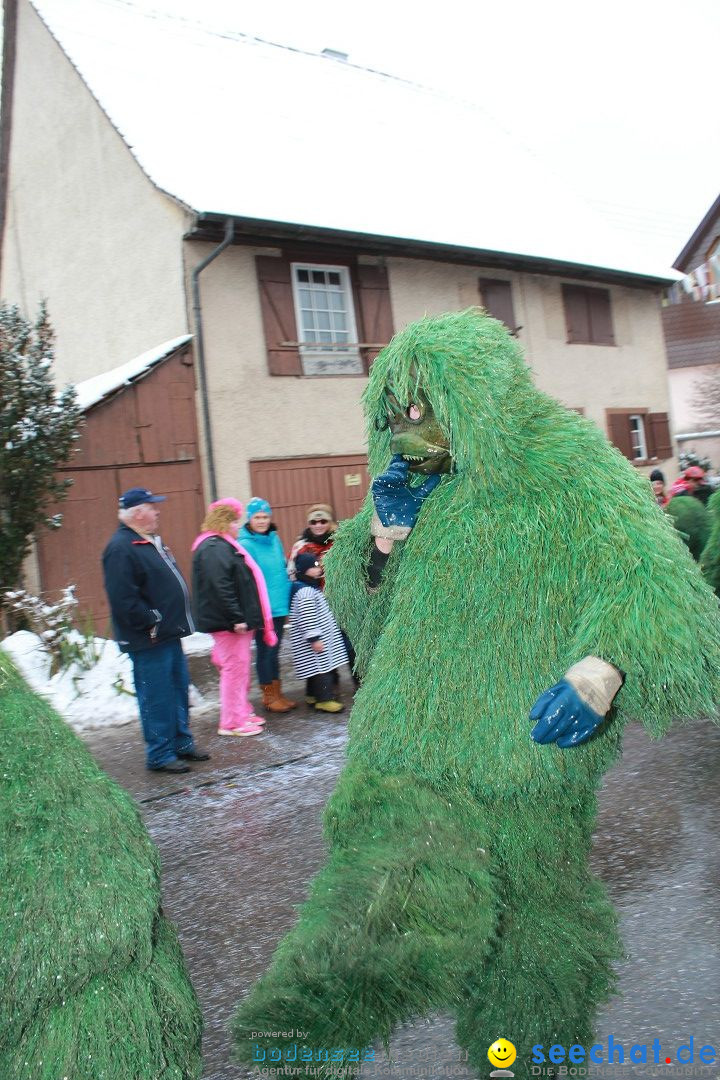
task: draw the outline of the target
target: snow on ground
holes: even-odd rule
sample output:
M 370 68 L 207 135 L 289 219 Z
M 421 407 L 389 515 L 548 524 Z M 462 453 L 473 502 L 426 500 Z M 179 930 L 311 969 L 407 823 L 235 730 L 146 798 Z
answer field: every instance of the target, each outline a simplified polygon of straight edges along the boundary
M 137 720 L 138 715 L 130 658 L 119 650 L 116 642 L 99 638 L 94 638 L 94 650 L 97 660 L 89 670 L 83 670 L 76 662 L 63 671 L 50 675 L 51 657 L 39 636 L 27 631 L 18 631 L 2 641 L 0 645 L 9 655 L 31 688 L 46 699 L 75 731 L 82 731 L 112 726 L 121 726 Z M 213 642 L 210 635 L 196 634 L 184 640 L 185 652 L 196 655 L 209 652 Z M 195 687 L 191 687 L 191 707 L 203 706 L 203 699 Z
M 183 648 L 186 655 L 203 655 L 211 652 L 214 644 L 212 635 L 198 632 L 182 639 Z

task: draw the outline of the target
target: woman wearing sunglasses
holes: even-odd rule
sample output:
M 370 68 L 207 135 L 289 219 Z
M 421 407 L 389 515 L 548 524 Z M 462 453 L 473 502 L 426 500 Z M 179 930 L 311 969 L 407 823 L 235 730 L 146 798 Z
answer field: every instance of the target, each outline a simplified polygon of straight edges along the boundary
M 302 547 L 307 552 L 312 552 L 320 562 L 323 557 L 331 548 L 337 526 L 332 507 L 327 504 L 315 504 L 309 508 L 307 515 L 307 526 L 293 546 L 288 563 L 288 574 L 292 580 L 296 580 L 295 558 Z M 324 578 L 320 587 L 324 588 Z
M 305 553 L 313 553 L 321 567 L 324 555 L 331 549 L 337 527 L 332 507 L 327 504 L 315 504 L 309 508 L 307 516 L 307 527 L 293 546 L 288 563 L 288 575 L 292 581 L 298 580 L 295 564 L 295 559 L 301 549 Z M 354 672 L 355 654 L 353 647 L 346 633 L 340 627 L 340 632 L 344 643 L 353 680 L 357 688 L 359 682 Z M 322 572 L 316 585 L 322 592 L 325 583 L 324 574 Z M 315 704 L 315 695 L 308 694 L 305 701 L 309 704 Z M 333 674 L 337 685 L 337 669 Z

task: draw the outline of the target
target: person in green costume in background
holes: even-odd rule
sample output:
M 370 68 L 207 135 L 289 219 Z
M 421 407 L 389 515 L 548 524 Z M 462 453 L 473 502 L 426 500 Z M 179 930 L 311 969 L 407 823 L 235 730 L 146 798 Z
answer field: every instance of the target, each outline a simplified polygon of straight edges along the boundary
M 707 512 L 710 523 L 710 533 L 700 559 L 700 563 L 705 580 L 718 596 L 720 596 L 720 490 L 711 496 L 707 504 Z
M 0 797 L 0 1077 L 5 1080 L 197 1080 L 202 1072 L 200 1048 L 203 1021 L 173 925 L 161 913 L 159 856 L 131 798 L 99 768 L 81 742 L 59 716 L 26 685 L 0 649 L 0 755 L 3 764 Z
M 589 1044 L 596 1007 L 613 991 L 613 962 L 620 952 L 615 915 L 604 888 L 587 867 L 598 784 L 619 751 L 623 726 L 636 719 L 657 737 L 677 718 L 713 717 L 720 697 L 720 623 L 716 599 L 642 478 L 594 425 L 536 389 L 517 345 L 500 323 L 475 309 L 421 320 L 399 332 L 374 362 L 365 396 L 372 490 L 358 515 L 341 525 L 326 564 L 328 600 L 356 648 L 361 683 L 350 719 L 347 763 L 325 813 L 328 860 L 315 879 L 294 929 L 281 941 L 269 970 L 240 1005 L 233 1023 L 236 1055 L 245 1062 L 293 1040 L 256 1034 L 303 1031 L 307 1048 L 359 1048 L 389 1038 L 398 1023 L 444 1010 L 455 1015 L 457 1038 L 481 1073 L 487 1069 L 487 1048 L 501 1035 L 516 1045 L 515 1076 L 529 1076 L 532 1044 Z
M 712 524 L 711 514 L 701 501 L 688 495 L 677 495 L 670 500 L 664 509 L 672 520 L 680 536 L 695 560 L 699 562 L 709 537 Z

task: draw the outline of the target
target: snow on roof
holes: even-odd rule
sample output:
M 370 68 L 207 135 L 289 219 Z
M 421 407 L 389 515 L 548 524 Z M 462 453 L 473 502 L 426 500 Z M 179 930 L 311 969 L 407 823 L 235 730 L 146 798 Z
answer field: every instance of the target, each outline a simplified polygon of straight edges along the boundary
M 35 6 L 153 182 L 197 211 L 280 221 L 532 256 L 661 277 L 676 277 L 667 266 L 647 258 L 637 241 L 613 228 L 484 112 L 481 106 L 338 60 L 266 43 L 204 17 L 201 5 L 195 19 L 185 19 L 116 0 L 33 0 Z
M 191 335 L 184 335 L 160 345 L 109 371 L 95 376 L 76 384 L 75 388 L 80 408 L 85 411 L 122 386 L 129 384 L 179 348 L 191 340 Z

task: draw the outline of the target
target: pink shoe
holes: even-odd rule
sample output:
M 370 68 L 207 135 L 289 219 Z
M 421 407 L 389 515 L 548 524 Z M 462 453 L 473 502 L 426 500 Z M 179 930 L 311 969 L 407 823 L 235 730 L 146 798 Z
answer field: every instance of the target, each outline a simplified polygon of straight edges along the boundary
M 237 736 L 239 737 L 255 735 L 263 732 L 262 725 L 247 721 L 236 728 L 231 729 L 219 728 L 217 734 L 221 736 Z

